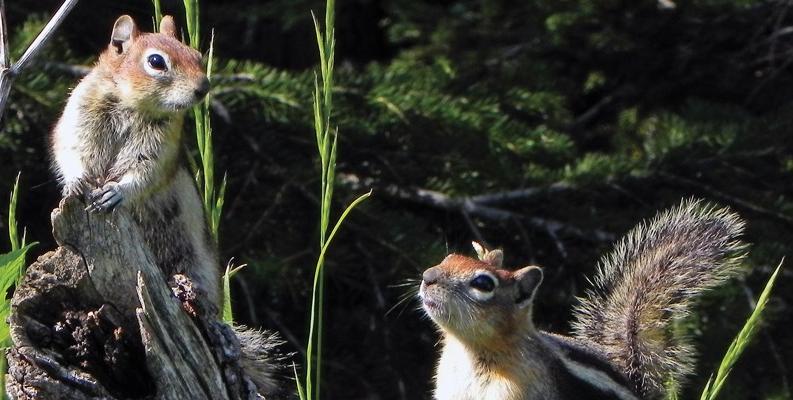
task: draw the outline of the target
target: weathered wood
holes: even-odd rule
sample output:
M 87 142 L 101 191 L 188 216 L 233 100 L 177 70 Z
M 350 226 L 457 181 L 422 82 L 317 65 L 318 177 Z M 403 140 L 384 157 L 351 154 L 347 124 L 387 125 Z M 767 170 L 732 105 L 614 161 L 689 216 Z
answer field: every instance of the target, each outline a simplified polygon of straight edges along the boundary
M 193 293 L 188 278 L 180 276 L 166 278 L 156 265 L 137 225 L 124 209 L 105 215 L 87 213 L 80 200 L 66 199 L 52 214 L 53 234 L 60 247 L 56 251 L 45 254 L 31 266 L 12 300 L 12 311 L 9 319 L 14 347 L 9 353 L 8 394 L 15 399 L 98 399 L 143 398 L 166 399 L 249 399 L 258 398 L 253 385 L 239 367 L 240 346 L 231 328 L 217 320 L 213 306 L 204 304 L 201 294 Z
M 138 278 L 138 293 L 142 306 L 137 312 L 147 356 L 147 365 L 158 383 L 158 387 L 166 386 L 175 389 L 162 394 L 161 399 L 200 398 L 214 398 L 220 400 L 228 399 L 219 370 L 216 366 L 213 357 L 201 334 L 183 311 L 178 303 L 162 295 L 163 291 L 171 291 L 161 282 L 151 282 L 151 287 L 145 283 L 144 275 L 142 271 Z M 190 366 L 185 368 L 179 366 Z

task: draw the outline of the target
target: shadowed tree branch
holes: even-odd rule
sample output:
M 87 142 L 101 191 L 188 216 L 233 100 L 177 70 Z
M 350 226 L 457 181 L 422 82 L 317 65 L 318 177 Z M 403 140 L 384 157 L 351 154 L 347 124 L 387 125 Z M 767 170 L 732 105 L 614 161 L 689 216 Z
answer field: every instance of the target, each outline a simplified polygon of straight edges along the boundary
M 426 206 L 431 208 L 460 213 L 465 217 L 469 216 L 497 222 L 519 221 L 546 232 L 556 243 L 558 250 L 564 255 L 564 246 L 558 239 L 559 234 L 569 235 L 589 241 L 600 242 L 611 242 L 616 238 L 613 234 L 599 229 L 588 231 L 560 221 L 527 215 L 497 207 L 492 205 L 511 201 L 524 200 L 534 197 L 541 193 L 568 190 L 572 188 L 568 183 L 557 183 L 545 188 L 529 188 L 481 195 L 458 197 L 452 197 L 440 192 L 421 188 L 406 188 L 391 184 L 381 184 L 370 178 L 363 178 L 350 174 L 340 174 L 338 178 L 341 184 L 348 186 L 354 191 L 364 188 L 372 188 L 377 195 Z

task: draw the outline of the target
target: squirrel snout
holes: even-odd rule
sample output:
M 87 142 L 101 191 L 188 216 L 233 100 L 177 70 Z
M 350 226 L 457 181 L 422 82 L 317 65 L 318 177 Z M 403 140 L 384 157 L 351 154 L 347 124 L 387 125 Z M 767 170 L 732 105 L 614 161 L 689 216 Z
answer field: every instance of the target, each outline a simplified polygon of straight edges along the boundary
M 441 269 L 437 267 L 432 267 L 426 270 L 425 270 L 422 276 L 423 281 L 425 285 L 431 285 L 435 283 L 440 279 L 441 275 Z
M 204 77 L 200 82 L 198 86 L 194 91 L 197 98 L 201 99 L 204 98 L 209 91 L 210 89 L 210 83 L 207 77 Z

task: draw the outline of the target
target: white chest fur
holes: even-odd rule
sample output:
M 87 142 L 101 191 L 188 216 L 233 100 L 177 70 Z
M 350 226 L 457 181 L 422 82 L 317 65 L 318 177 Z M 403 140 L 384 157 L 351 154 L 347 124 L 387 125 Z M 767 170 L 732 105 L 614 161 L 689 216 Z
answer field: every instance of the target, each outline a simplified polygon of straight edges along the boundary
M 542 369 L 536 369 L 527 364 L 525 369 L 508 372 L 477 367 L 477 360 L 464 345 L 452 337 L 447 337 L 444 341 L 444 347 L 436 373 L 436 388 L 434 394 L 436 400 L 483 400 L 487 399 L 502 400 L 523 400 L 544 399 L 551 400 L 555 398 L 554 391 L 543 389 L 543 384 Z M 521 357 L 521 350 L 516 348 L 514 356 Z M 528 364 L 532 364 L 531 360 L 526 360 Z

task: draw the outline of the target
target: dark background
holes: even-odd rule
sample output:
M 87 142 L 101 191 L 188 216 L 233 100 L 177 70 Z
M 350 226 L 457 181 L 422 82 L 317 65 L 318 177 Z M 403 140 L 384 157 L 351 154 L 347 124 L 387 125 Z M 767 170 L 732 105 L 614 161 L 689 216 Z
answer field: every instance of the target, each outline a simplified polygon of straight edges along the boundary
M 696 0 L 672 4 L 649 1 L 479 0 L 439 1 L 339 0 L 337 6 L 337 76 L 335 121 L 341 133 L 335 215 L 357 195 L 373 187 L 374 197 L 353 213 L 335 241 L 327 260 L 324 399 L 412 399 L 428 397 L 438 336 L 411 296 L 421 272 L 452 250 L 472 255 L 471 239 L 505 249 L 507 266 L 542 265 L 546 276 L 535 307 L 538 327 L 557 332 L 567 332 L 575 295 L 581 295 L 599 257 L 610 249 L 612 242 L 640 220 L 691 196 L 730 206 L 748 221 L 746 240 L 753 244 L 745 278 L 708 294 L 686 326 L 703 355 L 682 399 L 696 398 L 748 314 L 771 271 L 793 246 L 793 96 L 793 10 L 789 1 Z M 311 276 L 317 252 L 319 174 L 312 125 L 311 96 L 317 52 L 309 10 L 323 15 L 323 1 L 202 1 L 205 47 L 211 26 L 215 28 L 218 69 L 214 84 L 213 123 L 218 171 L 228 173 L 228 191 L 221 229 L 222 257 L 250 264 L 231 284 L 237 321 L 280 331 L 301 363 L 307 331 Z M 75 66 L 89 65 L 107 42 L 114 19 L 122 13 L 131 13 L 145 30 L 150 30 L 153 9 L 148 1 L 81 0 L 35 67 L 16 82 L 0 137 L 0 193 L 8 193 L 18 170 L 22 172 L 20 221 L 39 253 L 53 248 L 48 213 L 58 203 L 58 190 L 49 168 L 47 136 L 79 74 Z M 766 315 L 765 326 L 735 368 L 721 399 L 789 399 L 793 351 L 790 335 L 793 271 L 783 269 Z M 6 1 L 12 43 L 17 56 L 60 2 L 48 1 Z M 517 198 L 486 203 L 464 212 L 461 201 L 473 196 L 529 188 L 536 189 Z M 417 188 L 437 191 L 446 202 L 430 203 L 417 196 Z M 165 11 L 182 19 L 181 1 L 163 1 Z M 496 218 L 485 206 L 503 211 Z

